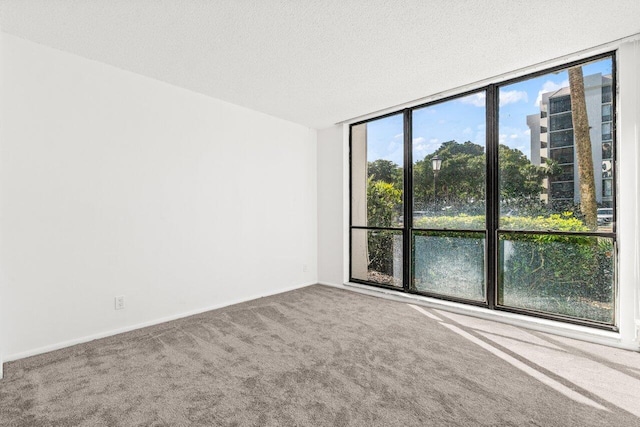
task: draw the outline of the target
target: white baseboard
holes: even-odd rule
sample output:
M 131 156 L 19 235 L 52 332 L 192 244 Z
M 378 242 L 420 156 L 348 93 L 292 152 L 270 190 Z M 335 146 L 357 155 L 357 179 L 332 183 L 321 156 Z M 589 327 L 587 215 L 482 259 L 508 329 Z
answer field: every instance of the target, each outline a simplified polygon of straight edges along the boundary
M 106 331 L 41 347 L 18 353 L 11 354 L 5 357 L 5 362 L 13 361 L 49 352 L 99 339 L 108 337 L 135 330 L 191 316 L 213 310 L 257 299 L 291 291 L 309 286 L 318 282 L 307 282 L 301 284 L 268 292 L 253 296 L 226 301 L 222 303 L 197 309 L 136 324 Z M 0 364 L 0 378 L 2 378 L 2 369 Z
M 339 284 L 327 282 L 319 281 L 318 280 L 317 284 L 334 287 L 338 288 L 347 289 L 347 287 L 343 284 Z
M 0 358 L 0 380 L 3 379 L 3 361 L 1 355 Z

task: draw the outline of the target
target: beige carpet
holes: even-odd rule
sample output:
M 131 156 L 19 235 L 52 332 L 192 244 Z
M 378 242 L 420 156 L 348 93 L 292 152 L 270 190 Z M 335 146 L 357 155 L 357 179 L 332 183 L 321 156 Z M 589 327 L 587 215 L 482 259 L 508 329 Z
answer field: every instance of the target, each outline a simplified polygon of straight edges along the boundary
M 6 364 L 5 379 L 0 382 L 0 426 L 161 426 L 165 425 L 280 426 L 640 426 L 640 419 L 630 409 L 597 392 L 585 389 L 551 370 L 545 370 L 508 346 L 513 342 L 536 346 L 535 351 L 556 351 L 560 355 L 596 362 L 625 376 L 631 385 L 640 380 L 640 373 L 633 365 L 640 357 L 637 353 L 623 353 L 623 362 L 608 360 L 608 349 L 590 358 L 587 349 L 534 334 L 512 330 L 497 334 L 498 325 L 486 321 L 478 329 L 466 318 L 432 310 L 419 311 L 410 305 L 317 285 Z M 562 386 L 556 388 L 532 376 L 526 369 L 534 369 Z M 585 398 L 587 402 L 579 401 L 562 391 L 563 387 Z

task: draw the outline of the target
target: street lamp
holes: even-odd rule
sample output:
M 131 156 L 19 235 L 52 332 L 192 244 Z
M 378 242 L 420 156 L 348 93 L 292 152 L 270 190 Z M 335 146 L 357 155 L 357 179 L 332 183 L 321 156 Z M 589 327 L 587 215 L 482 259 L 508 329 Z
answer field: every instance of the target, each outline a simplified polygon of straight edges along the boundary
M 435 155 L 431 160 L 432 164 L 432 168 L 434 176 L 434 206 L 437 201 L 436 184 L 437 177 L 442 165 L 442 159 L 437 156 L 439 155 Z

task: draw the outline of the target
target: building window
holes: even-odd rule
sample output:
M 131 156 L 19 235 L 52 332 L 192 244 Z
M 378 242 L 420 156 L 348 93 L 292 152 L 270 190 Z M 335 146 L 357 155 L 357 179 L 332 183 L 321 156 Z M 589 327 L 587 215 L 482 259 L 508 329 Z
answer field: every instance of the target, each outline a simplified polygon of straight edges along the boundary
M 571 99 L 569 95 L 564 96 L 549 98 L 549 114 L 555 114 L 565 112 L 571 112 Z
M 612 101 L 612 86 L 610 85 L 605 85 L 607 86 L 602 86 L 602 103 L 611 103 Z
M 602 106 L 602 120 L 603 122 L 612 120 L 612 105 L 610 104 L 605 104 L 603 105 Z
M 572 147 L 565 148 L 553 149 L 550 152 L 550 158 L 559 164 L 565 164 L 574 162 L 574 148 Z
M 610 179 L 606 179 L 604 180 L 603 181 L 603 196 L 606 197 L 612 197 L 612 187 L 613 189 L 612 180 Z
M 602 178 L 605 178 L 610 180 L 613 176 L 613 165 L 611 160 L 603 160 L 602 163 Z
M 573 134 L 573 130 L 563 130 L 565 131 L 552 132 L 549 137 L 550 139 L 550 148 L 557 148 L 561 147 L 572 146 L 574 141 Z
M 574 164 L 567 164 L 565 165 L 559 165 L 558 170 L 553 173 L 555 174 L 550 175 L 550 180 L 553 182 L 572 181 L 575 175 Z
M 615 99 L 611 91 L 614 56 L 610 54 L 489 86 L 476 91 L 406 109 L 390 115 L 353 124 L 350 130 L 351 187 L 350 224 L 350 277 L 352 281 L 496 309 L 568 321 L 606 329 L 615 329 L 616 210 L 613 201 L 616 179 L 610 160 L 613 141 L 603 142 L 615 134 L 613 122 L 605 123 L 595 136 L 587 129 L 600 125 L 600 117 L 614 110 Z M 573 88 L 567 82 L 579 81 L 568 74 L 585 73 L 589 91 L 602 90 L 603 98 L 612 103 L 609 109 L 590 97 L 571 96 Z M 612 207 L 612 220 L 603 228 L 598 221 L 595 205 Z M 581 125 L 580 116 L 599 118 L 592 124 Z M 527 93 L 517 100 L 500 98 L 514 93 Z M 588 143 L 577 138 L 584 133 L 592 135 Z M 584 174 L 584 167 L 592 169 L 592 174 Z
M 574 200 L 574 181 L 568 181 L 566 182 L 553 182 L 551 185 L 551 197 L 554 199 L 563 199 Z
M 603 141 L 612 139 L 612 129 L 611 122 L 607 122 L 609 123 L 602 123 L 602 139 Z
M 566 129 L 570 129 L 573 127 L 572 120 L 572 116 L 571 112 L 567 112 L 569 113 L 564 113 L 550 116 L 549 121 L 550 119 L 550 131 L 556 131 Z

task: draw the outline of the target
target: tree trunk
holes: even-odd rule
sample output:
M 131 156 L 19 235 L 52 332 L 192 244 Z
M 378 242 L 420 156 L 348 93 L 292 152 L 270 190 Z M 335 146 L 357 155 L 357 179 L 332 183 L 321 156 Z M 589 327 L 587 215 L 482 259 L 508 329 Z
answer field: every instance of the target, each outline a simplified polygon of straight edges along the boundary
M 582 68 L 579 66 L 568 69 L 572 110 L 572 116 L 574 135 L 575 140 L 574 144 L 577 155 L 577 161 L 580 190 L 580 208 L 586 224 L 592 230 L 597 230 L 597 210 L 594 171 L 592 156 L 592 150 L 589 130 L 590 128 L 587 113 Z

